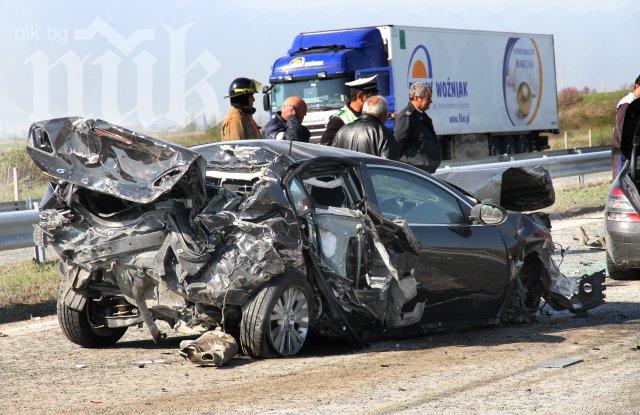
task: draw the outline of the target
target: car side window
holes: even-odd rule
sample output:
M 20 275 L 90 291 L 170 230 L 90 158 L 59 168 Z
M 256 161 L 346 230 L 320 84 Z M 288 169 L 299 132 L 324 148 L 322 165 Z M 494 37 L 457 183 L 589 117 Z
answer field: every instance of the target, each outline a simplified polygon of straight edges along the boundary
M 435 184 L 416 175 L 392 169 L 369 167 L 368 169 L 379 209 L 384 216 L 391 219 L 398 217 L 403 217 L 411 224 L 451 224 L 464 222 L 461 210 L 456 198 Z

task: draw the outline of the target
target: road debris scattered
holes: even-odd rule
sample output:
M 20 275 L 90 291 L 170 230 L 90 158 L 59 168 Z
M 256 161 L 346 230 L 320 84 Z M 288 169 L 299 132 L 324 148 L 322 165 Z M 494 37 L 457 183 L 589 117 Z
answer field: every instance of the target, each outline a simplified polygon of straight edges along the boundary
M 132 365 L 138 366 L 139 368 L 143 368 L 147 365 L 158 364 L 166 364 L 166 361 L 163 359 L 155 359 L 151 360 L 142 360 L 133 362 Z
M 599 235 L 595 235 L 595 236 L 592 240 L 583 227 L 579 226 L 577 231 L 578 233 L 577 237 L 573 239 L 579 241 L 581 245 L 588 246 L 593 248 L 597 248 L 604 249 L 605 245 L 604 237 Z
M 232 359 L 238 353 L 238 347 L 234 338 L 229 334 L 224 332 L 219 328 L 206 332 L 196 340 L 185 340 L 180 343 L 180 356 L 189 361 L 197 365 L 204 366 L 209 365 L 218 367 L 223 365 Z
M 583 358 L 559 358 L 557 359 L 553 359 L 541 362 L 535 365 L 540 368 L 564 368 L 583 362 Z
M 87 365 L 85 364 L 76 364 L 75 367 L 77 369 L 81 369 L 87 367 Z

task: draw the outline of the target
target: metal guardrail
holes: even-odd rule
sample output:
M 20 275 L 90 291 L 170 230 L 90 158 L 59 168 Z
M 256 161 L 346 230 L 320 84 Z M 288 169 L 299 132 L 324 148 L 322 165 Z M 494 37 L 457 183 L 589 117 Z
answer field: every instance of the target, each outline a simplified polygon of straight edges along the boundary
M 611 162 L 611 150 L 603 150 L 591 152 L 537 157 L 539 158 L 531 158 L 470 165 L 446 166 L 437 170 L 436 174 L 455 171 L 473 171 L 497 168 L 542 166 L 550 172 L 551 177 L 556 178 L 572 176 L 582 176 L 588 174 L 609 171 Z M 38 209 L 33 209 L 38 204 L 29 200 L 22 202 L 6 202 L 0 203 L 0 250 L 9 250 L 34 246 L 33 235 L 33 225 L 39 221 Z M 36 257 L 44 259 L 42 247 L 37 247 Z
M 33 225 L 39 221 L 38 209 L 8 212 L 4 212 L 0 213 L 0 250 L 9 250 L 34 246 L 33 233 Z
M 33 202 L 39 202 L 30 200 L 32 199 L 28 199 L 25 201 L 20 201 L 0 202 L 0 213 L 5 212 L 11 212 L 29 210 L 33 208 L 32 206 Z
M 507 168 L 512 167 L 528 167 L 541 166 L 548 170 L 552 178 L 557 178 L 573 176 L 582 176 L 589 174 L 603 172 L 610 170 L 611 166 L 611 151 L 608 150 L 593 152 L 554 156 L 549 157 L 544 155 L 538 158 L 518 160 L 512 160 L 490 163 L 469 165 L 451 166 L 446 166 L 438 169 L 435 174 L 442 173 L 486 170 Z

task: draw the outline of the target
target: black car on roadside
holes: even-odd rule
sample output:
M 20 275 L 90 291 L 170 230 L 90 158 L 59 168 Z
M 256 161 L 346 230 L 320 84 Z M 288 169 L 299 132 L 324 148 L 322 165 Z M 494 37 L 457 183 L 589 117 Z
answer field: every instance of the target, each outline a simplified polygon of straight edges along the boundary
M 531 320 L 542 298 L 552 307 L 578 313 L 603 303 L 602 274 L 570 279 L 561 273 L 551 257 L 555 249 L 545 217 L 510 211 L 494 204 L 482 203 L 463 190 L 407 164 L 314 144 L 266 140 L 216 143 L 187 149 L 95 119 L 65 118 L 34 123 L 30 129 L 28 151 L 37 166 L 51 177 L 51 184 L 40 206 L 39 238 L 59 253 L 63 280 L 58 303 L 58 319 L 67 338 L 84 347 L 101 347 L 117 342 L 130 325 L 146 324 L 156 342 L 163 337 L 154 320 L 164 320 L 174 327 L 219 328 L 238 336 L 243 352 L 254 357 L 295 355 L 307 341 L 310 329 L 323 335 L 344 336 L 355 344 L 383 337 L 424 333 Z

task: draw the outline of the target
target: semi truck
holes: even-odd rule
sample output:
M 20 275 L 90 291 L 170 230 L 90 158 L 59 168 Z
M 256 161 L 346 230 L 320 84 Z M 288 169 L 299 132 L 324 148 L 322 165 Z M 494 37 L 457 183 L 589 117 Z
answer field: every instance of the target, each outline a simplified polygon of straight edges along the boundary
M 393 127 L 393 114 L 408 105 L 408 90 L 412 83 L 421 82 L 431 87 L 433 101 L 428 111 L 440 140 L 444 158 L 462 160 L 492 155 L 538 151 L 548 148 L 548 139 L 545 133 L 558 133 L 558 126 L 554 42 L 553 35 L 496 32 L 388 25 L 382 26 L 300 33 L 295 38 L 287 54 L 274 62 L 268 84 L 263 89 L 265 110 L 272 114 L 278 111 L 286 96 L 298 95 L 306 101 L 309 109 L 304 123 L 312 132 L 312 141 L 318 141 L 330 117 L 350 100 L 345 81 L 377 75 L 378 89 L 387 100 L 391 116 L 387 126 Z

